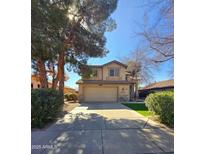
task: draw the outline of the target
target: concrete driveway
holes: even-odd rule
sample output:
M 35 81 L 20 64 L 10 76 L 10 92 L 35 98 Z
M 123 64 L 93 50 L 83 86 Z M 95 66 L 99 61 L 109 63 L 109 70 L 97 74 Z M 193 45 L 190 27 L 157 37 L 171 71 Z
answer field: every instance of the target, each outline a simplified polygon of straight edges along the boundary
M 73 109 L 70 113 L 65 115 L 63 118 L 58 120 L 57 122 L 46 129 L 41 131 L 32 131 L 32 153 L 53 154 L 136 154 L 159 153 L 174 153 L 174 134 L 173 130 L 152 121 L 144 117 L 132 110 L 119 103 L 85 103 Z

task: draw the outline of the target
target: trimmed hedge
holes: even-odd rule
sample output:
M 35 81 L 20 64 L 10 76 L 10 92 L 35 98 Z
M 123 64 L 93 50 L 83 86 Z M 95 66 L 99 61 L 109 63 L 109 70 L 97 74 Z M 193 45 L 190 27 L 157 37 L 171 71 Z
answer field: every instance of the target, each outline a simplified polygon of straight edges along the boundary
M 166 124 L 170 126 L 173 126 L 174 124 L 174 92 L 170 91 L 162 91 L 164 92 L 159 92 L 153 93 L 148 95 L 145 100 L 145 104 L 148 108 L 149 110 L 154 112 L 155 114 L 159 115 L 159 117 L 162 123 Z
M 63 98 L 61 93 L 56 90 L 52 89 L 32 89 L 31 94 L 31 122 L 32 128 L 42 128 L 45 124 L 54 119 L 55 119 L 59 112 L 63 104 Z
M 64 97 L 67 101 L 72 101 L 76 102 L 78 100 L 78 96 L 75 94 L 65 94 Z

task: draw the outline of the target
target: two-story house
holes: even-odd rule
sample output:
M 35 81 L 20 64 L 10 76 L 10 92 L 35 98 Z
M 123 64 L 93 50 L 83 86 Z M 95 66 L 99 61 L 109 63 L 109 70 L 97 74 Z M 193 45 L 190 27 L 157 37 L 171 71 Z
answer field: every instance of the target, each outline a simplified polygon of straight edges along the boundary
M 129 101 L 133 99 L 134 95 L 134 90 L 135 84 L 136 82 L 132 80 L 129 80 L 127 71 L 127 65 L 124 64 L 115 60 L 102 65 L 91 65 L 92 72 L 93 76 L 88 79 L 82 79 L 76 82 L 79 84 L 79 98 L 80 102 L 120 102 Z

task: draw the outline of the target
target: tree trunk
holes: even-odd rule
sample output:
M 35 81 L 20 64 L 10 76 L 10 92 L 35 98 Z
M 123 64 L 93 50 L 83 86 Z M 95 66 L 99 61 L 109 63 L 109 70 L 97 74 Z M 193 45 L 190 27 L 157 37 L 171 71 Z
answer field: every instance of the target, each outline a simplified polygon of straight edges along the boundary
M 73 26 L 70 32 L 70 35 L 69 35 L 67 40 L 64 40 L 64 45 L 65 45 L 64 47 L 62 51 L 59 53 L 58 66 L 58 70 L 56 78 L 53 80 L 53 84 L 52 87 L 56 89 L 58 84 L 59 81 L 59 90 L 63 95 L 64 93 L 64 72 L 65 58 L 64 60 L 65 56 L 65 49 L 66 51 L 68 47 L 65 47 L 65 46 L 69 46 L 68 45 L 73 38 L 72 37 L 74 28 L 76 27 L 74 26 Z M 78 25 L 82 19 L 82 17 L 77 23 L 76 25 Z
M 64 65 L 65 61 L 64 60 L 65 52 L 63 51 L 62 50 L 59 54 L 58 65 L 58 69 L 56 78 L 53 80 L 53 86 L 52 84 L 53 89 L 57 89 L 58 81 L 59 83 L 59 87 L 58 87 L 60 92 L 63 94 L 64 92 Z
M 61 51 L 59 56 L 58 69 L 59 79 L 58 77 L 59 81 L 59 90 L 63 95 L 64 93 L 64 65 L 65 61 L 64 60 L 65 52 L 63 51 Z
M 53 64 L 52 68 L 53 72 L 52 77 L 52 89 L 56 89 L 56 87 L 54 87 L 55 81 L 55 76 L 56 74 L 55 69 L 55 65 Z
M 53 89 L 57 89 L 57 87 L 59 80 L 60 74 L 59 73 L 60 67 L 59 69 L 60 63 L 60 58 L 61 54 L 60 56 L 61 52 L 59 55 L 58 63 L 57 68 L 58 66 L 57 70 L 57 74 L 56 78 L 53 79 L 52 87 Z
M 139 97 L 138 86 L 139 86 L 138 83 L 138 74 L 136 74 L 135 77 L 136 77 L 135 90 L 135 99 L 136 101 Z
M 137 82 L 135 87 L 136 95 L 136 99 L 140 98 L 139 97 L 138 84 L 138 82 Z
M 83 17 L 81 17 L 78 21 L 75 26 L 73 25 L 71 29 L 70 33 L 68 37 L 68 39 L 64 40 L 64 45 L 65 45 L 63 49 L 59 54 L 58 65 L 58 70 L 56 78 L 53 80 L 53 84 L 52 87 L 56 89 L 58 84 L 59 81 L 59 90 L 63 95 L 64 93 L 64 72 L 65 58 L 64 60 L 65 56 L 65 51 L 69 48 L 67 47 L 69 43 L 70 43 L 73 38 L 72 35 L 73 37 L 73 32 L 75 27 L 80 24 L 81 20 L 82 22 Z
M 52 86 L 53 89 L 56 89 L 57 88 L 58 80 L 58 72 L 57 75 L 55 79 L 53 79 Z
M 40 81 L 41 87 L 42 88 L 48 88 L 48 83 L 47 78 L 45 65 L 43 60 L 39 59 L 38 59 L 37 63 L 39 74 Z

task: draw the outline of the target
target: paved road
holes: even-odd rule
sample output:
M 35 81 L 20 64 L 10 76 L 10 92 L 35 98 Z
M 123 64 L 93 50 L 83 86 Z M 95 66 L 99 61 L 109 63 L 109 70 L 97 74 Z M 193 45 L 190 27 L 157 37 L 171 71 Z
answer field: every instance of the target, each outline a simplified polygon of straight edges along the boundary
M 47 153 L 52 154 L 133 154 L 168 153 L 174 153 L 174 133 L 172 129 L 167 128 L 144 117 L 132 110 L 119 103 L 86 103 L 79 106 L 75 108 L 69 113 L 48 128 L 44 130 L 40 131 L 32 131 L 32 154 L 38 154 L 40 153 L 45 154 Z

